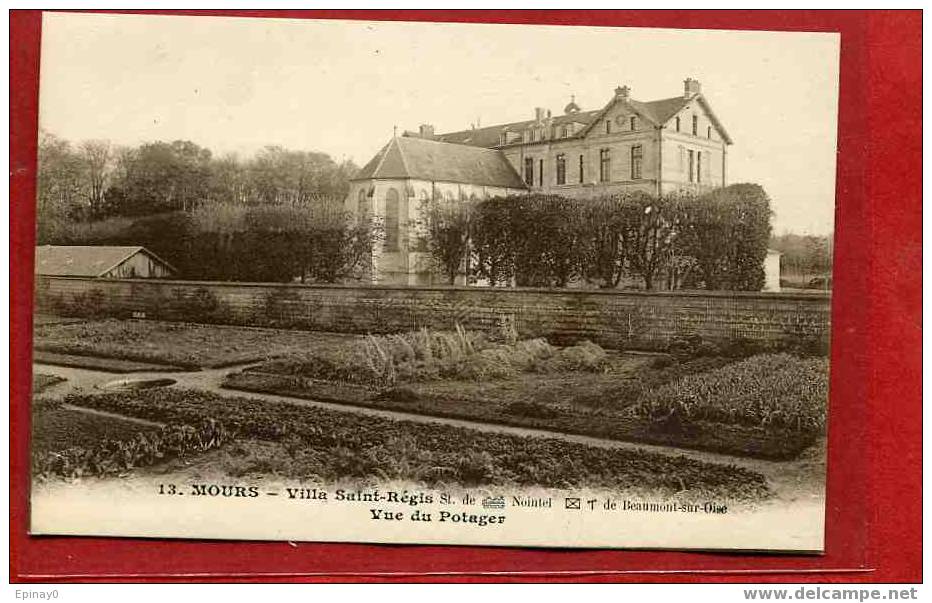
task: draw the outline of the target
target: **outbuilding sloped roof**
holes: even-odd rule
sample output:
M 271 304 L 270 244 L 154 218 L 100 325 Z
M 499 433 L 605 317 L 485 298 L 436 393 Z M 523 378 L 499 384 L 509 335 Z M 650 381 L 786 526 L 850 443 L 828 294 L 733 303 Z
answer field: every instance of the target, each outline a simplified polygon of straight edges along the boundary
M 413 137 L 395 137 L 363 167 L 353 180 L 380 179 L 415 179 L 523 189 L 527 187 L 501 151 L 462 144 L 456 144 Z
M 173 270 L 172 266 L 142 246 L 60 246 L 46 245 L 36 247 L 36 274 L 47 276 L 74 276 L 97 277 L 103 276 L 136 254 L 142 252 L 169 268 Z

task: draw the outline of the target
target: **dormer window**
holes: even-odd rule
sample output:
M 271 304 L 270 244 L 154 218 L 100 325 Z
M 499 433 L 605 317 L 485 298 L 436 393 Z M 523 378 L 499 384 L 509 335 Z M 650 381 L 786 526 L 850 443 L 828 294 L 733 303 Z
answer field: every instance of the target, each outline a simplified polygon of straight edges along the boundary
M 606 120 L 605 125 L 605 134 L 611 134 L 611 122 L 610 120 Z
M 637 117 L 635 116 L 631 116 L 630 119 L 630 131 L 634 131 L 638 129 L 638 124 Z
M 695 136 L 699 135 L 698 134 L 698 116 L 694 115 L 692 117 L 692 134 Z

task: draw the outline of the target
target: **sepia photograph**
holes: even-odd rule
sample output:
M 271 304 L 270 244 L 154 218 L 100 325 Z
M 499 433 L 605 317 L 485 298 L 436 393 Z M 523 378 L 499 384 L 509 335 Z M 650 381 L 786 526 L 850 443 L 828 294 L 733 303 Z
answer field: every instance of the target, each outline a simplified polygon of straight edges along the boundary
M 834 33 L 123 14 L 43 13 L 41 40 L 30 453 L 30 534 L 51 535 L 819 553 L 824 550 L 840 36 Z

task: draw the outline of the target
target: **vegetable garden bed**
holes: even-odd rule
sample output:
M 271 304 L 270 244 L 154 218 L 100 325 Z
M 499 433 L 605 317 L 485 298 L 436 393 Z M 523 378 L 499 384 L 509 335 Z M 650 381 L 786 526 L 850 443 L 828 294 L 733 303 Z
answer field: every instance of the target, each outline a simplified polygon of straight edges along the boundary
M 383 387 L 338 381 L 343 372 L 327 364 L 324 370 L 313 366 L 313 359 L 301 361 L 276 360 L 227 377 L 223 385 L 227 388 L 429 415 L 548 430 L 610 439 L 665 445 L 776 460 L 794 459 L 823 433 L 827 393 L 827 364 L 823 359 L 799 358 L 783 354 L 757 356 L 740 362 L 725 358 L 701 358 L 679 362 L 612 354 L 605 363 L 603 372 L 571 372 L 518 374 L 506 379 L 466 380 L 441 379 Z M 305 374 L 334 374 L 332 381 L 309 377 Z
M 326 351 L 336 346 L 342 346 L 358 337 L 336 334 L 242 327 L 141 320 L 103 319 L 72 323 L 36 325 L 34 336 L 34 349 L 38 351 L 85 357 L 96 357 L 168 365 L 187 368 L 213 368 L 262 360 L 285 354 L 310 350 Z
M 168 423 L 186 424 L 206 420 L 214 421 L 236 437 L 283 442 L 290 453 L 287 458 L 273 458 L 266 470 L 280 475 L 331 480 L 349 478 L 403 479 L 428 484 L 509 484 L 551 487 L 600 487 L 703 500 L 759 500 L 771 494 L 762 475 L 746 469 L 636 450 L 601 448 L 554 439 L 485 433 L 460 427 L 402 421 L 331 410 L 242 398 L 227 398 L 199 391 L 167 389 L 123 394 L 71 395 L 65 400 L 70 404 Z

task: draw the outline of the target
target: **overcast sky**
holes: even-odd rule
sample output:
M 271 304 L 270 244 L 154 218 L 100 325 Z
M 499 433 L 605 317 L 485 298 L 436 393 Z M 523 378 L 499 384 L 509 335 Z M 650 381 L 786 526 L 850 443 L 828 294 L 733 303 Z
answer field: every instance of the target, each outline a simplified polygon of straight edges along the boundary
M 292 149 L 318 150 L 363 164 L 383 146 L 397 124 L 399 131 L 432 122 L 438 132 L 531 119 L 536 105 L 560 114 L 572 93 L 584 110 L 602 108 L 618 85 L 630 85 L 634 99 L 646 101 L 680 95 L 685 77 L 699 78 L 704 93 L 735 142 L 729 149 L 729 182 L 760 182 L 773 198 L 776 232 L 829 233 L 833 228 L 839 37 L 834 34 L 534 26 L 293 20 L 50 13 L 43 21 L 40 108 L 40 127 L 72 141 L 103 137 L 121 145 L 186 138 L 216 152 L 250 153 L 270 143 Z

